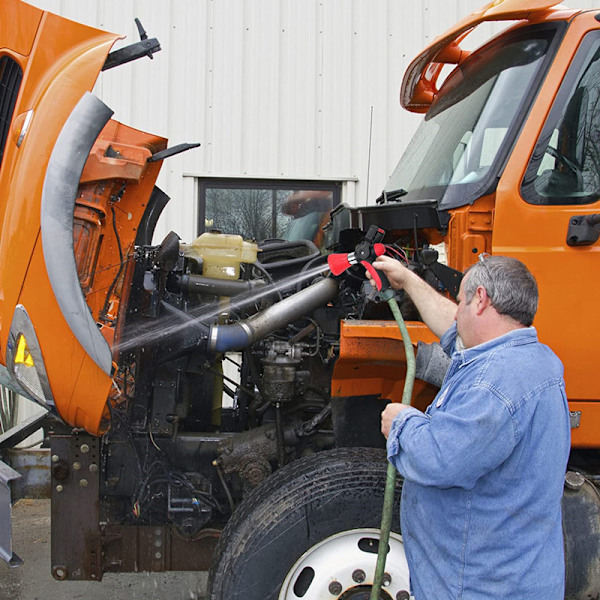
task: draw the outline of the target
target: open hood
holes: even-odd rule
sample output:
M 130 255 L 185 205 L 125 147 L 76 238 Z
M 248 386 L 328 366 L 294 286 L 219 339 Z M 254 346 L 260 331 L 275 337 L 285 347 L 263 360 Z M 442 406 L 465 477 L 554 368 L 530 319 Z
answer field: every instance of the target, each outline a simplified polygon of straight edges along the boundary
M 90 92 L 102 68 L 132 59 L 108 53 L 119 36 L 84 26 L 14 0 L 5 0 L 0 11 L 0 77 L 2 81 L 2 132 L 0 154 L 0 359 L 6 367 L 1 380 L 57 413 L 68 423 L 98 435 L 112 383 L 113 347 L 124 310 L 124 281 L 128 277 L 139 227 L 148 208 L 161 162 L 148 160 L 166 146 L 166 140 L 128 128 L 111 119 L 112 111 Z

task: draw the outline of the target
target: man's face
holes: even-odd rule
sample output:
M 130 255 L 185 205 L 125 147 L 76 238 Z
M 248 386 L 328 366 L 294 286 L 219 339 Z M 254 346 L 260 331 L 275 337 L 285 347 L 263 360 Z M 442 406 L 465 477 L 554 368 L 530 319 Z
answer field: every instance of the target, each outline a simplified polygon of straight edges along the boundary
M 457 324 L 457 332 L 465 348 L 469 348 L 475 345 L 473 335 L 476 325 L 476 318 L 475 303 L 477 298 L 476 293 L 468 304 L 465 300 L 464 284 L 468 277 L 468 273 L 461 283 L 457 299 L 459 303 L 455 316 Z

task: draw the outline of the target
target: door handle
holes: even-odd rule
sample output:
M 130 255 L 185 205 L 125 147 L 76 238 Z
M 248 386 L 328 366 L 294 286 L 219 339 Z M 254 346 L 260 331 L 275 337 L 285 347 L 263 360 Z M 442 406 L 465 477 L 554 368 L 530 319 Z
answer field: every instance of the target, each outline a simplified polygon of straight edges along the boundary
M 594 244 L 600 236 L 600 213 L 586 215 L 578 215 L 570 217 L 567 235 L 567 244 L 570 246 L 581 246 Z

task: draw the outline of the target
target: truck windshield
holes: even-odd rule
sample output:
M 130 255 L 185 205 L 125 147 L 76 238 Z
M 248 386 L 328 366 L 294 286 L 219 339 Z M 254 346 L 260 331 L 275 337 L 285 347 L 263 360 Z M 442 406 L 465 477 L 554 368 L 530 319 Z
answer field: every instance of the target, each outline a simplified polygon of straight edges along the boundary
M 408 146 L 385 188 L 384 194 L 389 199 L 396 198 L 403 203 L 437 200 L 439 209 L 443 210 L 471 203 L 494 185 L 503 157 L 515 138 L 525 112 L 534 97 L 535 85 L 539 85 L 538 74 L 542 71 L 555 28 L 525 28 L 493 42 L 481 50 L 474 53 L 459 67 L 450 74 Z

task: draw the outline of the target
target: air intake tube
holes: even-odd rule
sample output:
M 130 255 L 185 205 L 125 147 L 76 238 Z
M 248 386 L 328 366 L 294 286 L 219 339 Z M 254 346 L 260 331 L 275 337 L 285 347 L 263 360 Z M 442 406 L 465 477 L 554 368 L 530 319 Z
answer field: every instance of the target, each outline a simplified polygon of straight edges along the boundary
M 211 325 L 208 342 L 208 350 L 214 352 L 223 352 L 241 350 L 249 346 L 258 340 L 333 300 L 338 292 L 338 281 L 332 278 L 325 278 L 247 319 L 238 323 L 227 325 Z

